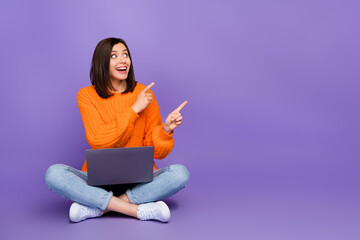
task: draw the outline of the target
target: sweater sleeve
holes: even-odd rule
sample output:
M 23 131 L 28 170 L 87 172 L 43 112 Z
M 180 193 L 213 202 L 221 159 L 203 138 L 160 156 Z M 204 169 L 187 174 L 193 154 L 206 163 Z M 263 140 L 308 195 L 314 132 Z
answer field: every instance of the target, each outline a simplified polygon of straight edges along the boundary
M 130 138 L 134 127 L 134 124 L 139 115 L 133 111 L 134 110 L 130 107 L 123 112 L 117 115 L 116 118 L 109 122 L 104 122 L 101 116 L 94 105 L 89 94 L 80 90 L 77 95 L 77 99 L 78 105 L 81 115 L 85 129 L 86 138 L 89 144 L 93 148 L 111 148 L 114 144 L 125 145 Z
M 155 97 L 152 91 L 150 90 L 153 96 L 153 100 L 148 106 L 145 111 L 146 118 L 145 123 L 145 131 L 144 146 L 154 146 L 154 158 L 158 159 L 162 159 L 166 157 L 170 153 L 173 148 L 174 144 L 173 133 L 169 134 L 164 131 L 162 127 L 162 121 L 158 105 Z

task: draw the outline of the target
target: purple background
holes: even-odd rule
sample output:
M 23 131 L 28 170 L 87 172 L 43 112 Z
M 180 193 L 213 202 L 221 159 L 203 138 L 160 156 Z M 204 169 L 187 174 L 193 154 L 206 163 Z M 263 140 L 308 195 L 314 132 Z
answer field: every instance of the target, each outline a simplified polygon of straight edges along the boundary
M 15 1 L 1 3 L 0 10 L 1 42 L 1 163 L 0 176 L 1 198 L 0 239 L 97 239 L 104 237 L 135 239 L 328 239 L 360 239 L 359 149 L 360 139 L 359 81 L 360 47 L 359 13 L 360 5 L 358 1 L 267 1 L 263 0 L 231 1 L 38 1 Z M 72 225 L 68 219 L 68 209 L 71 203 L 48 190 L 44 182 L 44 173 L 50 164 L 61 163 L 80 168 L 85 158 L 84 152 L 88 147 L 75 95 L 80 88 L 90 85 L 89 76 L 90 61 L 96 44 L 102 39 L 110 36 L 121 37 L 127 41 L 132 54 L 136 80 L 144 84 L 155 82 L 154 90 L 163 118 L 183 101 L 188 99 L 189 103 L 183 110 L 184 123 L 175 133 L 175 148 L 166 160 L 156 162 L 159 167 L 174 163 L 182 163 L 189 168 L 191 175 L 189 186 L 166 201 L 173 213 L 170 223 L 142 222 L 117 214 Z

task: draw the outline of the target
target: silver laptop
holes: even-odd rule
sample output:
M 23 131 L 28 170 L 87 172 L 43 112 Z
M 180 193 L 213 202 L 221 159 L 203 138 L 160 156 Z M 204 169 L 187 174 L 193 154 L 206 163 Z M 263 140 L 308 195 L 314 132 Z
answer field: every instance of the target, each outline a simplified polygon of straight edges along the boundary
M 86 150 L 86 155 L 88 175 L 88 184 L 94 186 L 137 183 L 150 182 L 153 180 L 153 154 L 154 150 L 153 147 L 132 147 L 130 148 L 118 148 L 96 149 L 92 149 Z

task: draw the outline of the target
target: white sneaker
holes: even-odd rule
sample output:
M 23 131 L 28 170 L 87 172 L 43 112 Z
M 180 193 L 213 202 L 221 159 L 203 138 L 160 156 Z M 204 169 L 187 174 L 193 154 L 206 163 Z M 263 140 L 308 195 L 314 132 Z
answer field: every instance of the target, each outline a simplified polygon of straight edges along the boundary
M 71 205 L 69 212 L 69 217 L 72 222 L 79 222 L 86 219 L 91 218 L 98 217 L 102 215 L 103 213 L 100 209 L 96 208 L 89 207 L 75 202 Z
M 144 204 L 140 204 L 138 207 L 137 214 L 138 219 L 143 220 L 157 220 L 163 222 L 168 222 L 170 219 L 170 211 L 167 205 L 163 201 L 159 201 L 157 202 L 153 202 Z

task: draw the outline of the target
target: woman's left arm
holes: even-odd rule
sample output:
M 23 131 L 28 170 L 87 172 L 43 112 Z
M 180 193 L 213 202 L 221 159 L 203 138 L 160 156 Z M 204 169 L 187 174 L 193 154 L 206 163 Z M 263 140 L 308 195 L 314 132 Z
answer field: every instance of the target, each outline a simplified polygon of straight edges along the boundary
M 168 133 L 163 129 L 164 123 L 163 125 L 158 105 L 154 95 L 150 89 L 150 91 L 154 97 L 152 101 L 145 110 L 144 115 L 145 113 L 145 127 L 144 146 L 154 146 L 154 158 L 158 159 L 162 159 L 166 157 L 170 153 L 173 148 L 174 144 L 173 133 Z
M 144 146 L 154 146 L 154 158 L 158 159 L 162 159 L 166 157 L 170 153 L 173 148 L 174 144 L 173 134 L 173 130 L 182 124 L 182 117 L 180 111 L 187 103 L 187 101 L 184 102 L 177 108 L 167 116 L 166 120 L 162 123 L 161 117 L 158 104 L 154 95 L 152 91 L 150 90 L 153 100 L 148 106 L 145 111 L 145 129 Z

